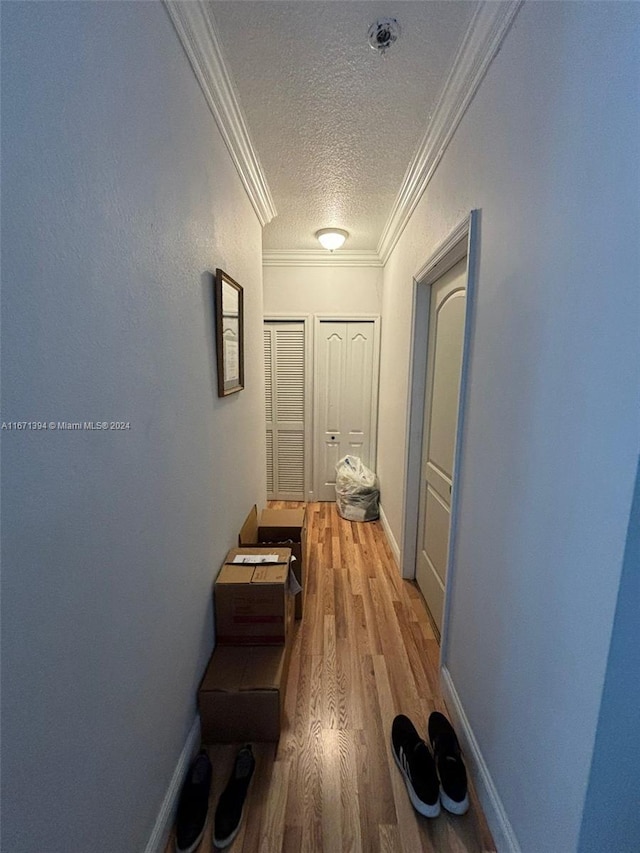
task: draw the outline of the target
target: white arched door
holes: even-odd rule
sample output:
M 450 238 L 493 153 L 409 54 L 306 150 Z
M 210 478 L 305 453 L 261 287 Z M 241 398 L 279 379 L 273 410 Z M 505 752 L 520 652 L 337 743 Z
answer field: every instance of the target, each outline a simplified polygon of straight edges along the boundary
M 449 548 L 451 517 L 451 499 L 453 479 L 466 313 L 467 261 L 466 256 L 431 285 L 429 320 L 426 387 L 424 420 L 416 578 L 437 627 L 441 630 Z

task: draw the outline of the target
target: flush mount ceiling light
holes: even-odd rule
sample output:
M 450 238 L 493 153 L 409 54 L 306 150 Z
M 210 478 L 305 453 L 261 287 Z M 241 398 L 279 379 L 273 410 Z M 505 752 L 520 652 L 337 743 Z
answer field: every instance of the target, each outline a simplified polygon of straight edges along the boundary
M 391 47 L 400 36 L 401 32 L 400 26 L 396 18 L 386 17 L 379 19 L 372 24 L 368 31 L 368 41 L 371 48 L 379 52 L 384 57 L 386 50 Z
M 316 232 L 316 237 L 324 248 L 332 252 L 342 246 L 349 235 L 346 230 L 335 228 L 325 228 Z

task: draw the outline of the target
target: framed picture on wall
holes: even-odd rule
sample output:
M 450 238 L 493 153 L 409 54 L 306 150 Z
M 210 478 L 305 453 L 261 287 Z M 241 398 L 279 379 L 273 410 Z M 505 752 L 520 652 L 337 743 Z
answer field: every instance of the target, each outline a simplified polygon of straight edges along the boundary
M 243 288 L 226 273 L 218 267 L 215 278 L 215 308 L 218 396 L 223 397 L 244 389 L 244 346 L 243 323 Z

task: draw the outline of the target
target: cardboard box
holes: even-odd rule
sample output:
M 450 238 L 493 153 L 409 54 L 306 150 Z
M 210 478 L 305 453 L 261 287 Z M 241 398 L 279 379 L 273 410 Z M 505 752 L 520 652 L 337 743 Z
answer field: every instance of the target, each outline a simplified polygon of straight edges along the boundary
M 214 650 L 198 693 L 198 704 L 201 720 L 202 742 L 207 743 L 227 743 L 247 741 L 278 741 L 282 727 L 284 702 L 291 646 L 290 642 L 284 646 L 270 647 L 258 647 L 250 649 L 235 647 L 218 647 Z
M 287 593 L 287 584 L 291 552 L 289 548 L 263 547 L 231 549 L 216 579 L 214 591 L 216 622 L 216 638 L 219 645 L 241 646 L 254 645 L 284 645 L 290 628 L 290 613 L 293 608 L 292 596 Z M 278 563 L 260 564 L 260 558 L 272 554 L 276 555 Z M 250 563 L 233 563 L 237 556 L 248 559 Z
M 295 615 L 298 620 L 302 617 L 305 591 L 306 535 L 306 513 L 304 507 L 297 509 L 264 509 L 259 516 L 255 504 L 243 525 L 239 535 L 239 544 L 245 546 L 258 543 L 262 544 L 273 543 L 290 547 L 295 560 L 292 560 L 292 569 L 303 591 L 296 596 L 295 605 Z

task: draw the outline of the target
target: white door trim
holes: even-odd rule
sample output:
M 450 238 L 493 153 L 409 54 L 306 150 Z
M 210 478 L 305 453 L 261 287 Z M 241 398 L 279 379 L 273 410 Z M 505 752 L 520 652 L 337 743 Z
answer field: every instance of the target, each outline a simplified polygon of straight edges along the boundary
M 305 443 L 304 456 L 305 473 L 304 478 L 304 492 L 307 501 L 313 501 L 313 434 L 312 430 L 313 422 L 313 403 L 312 399 L 313 389 L 313 338 L 314 326 L 311 321 L 313 315 L 303 314 L 268 313 L 263 316 L 263 323 L 276 322 L 302 322 L 304 326 L 305 347 L 304 351 L 305 363 L 305 401 L 304 424 Z
M 374 360 L 372 376 L 371 419 L 371 458 L 373 462 L 374 470 L 377 470 L 377 440 L 378 418 L 379 373 L 380 357 L 380 315 L 372 314 L 314 314 L 313 378 L 318 360 L 318 348 L 320 339 L 319 328 L 321 322 L 374 322 Z M 320 465 L 319 454 L 320 450 L 317 444 L 315 414 L 320 408 L 319 390 L 314 381 L 313 398 L 314 421 L 312 425 L 313 445 L 313 466 L 312 491 L 315 487 L 316 475 Z
M 428 335 L 424 332 L 428 329 L 430 286 L 461 259 L 467 255 L 467 288 L 464 339 L 451 506 L 450 541 L 447 568 L 441 641 L 441 661 L 445 660 L 451 593 L 455 579 L 460 484 L 463 473 L 463 441 L 470 361 L 478 266 L 478 247 L 479 211 L 473 210 L 449 235 L 414 276 L 413 291 L 413 320 L 411 332 L 411 373 L 409 381 L 406 446 L 406 472 L 403 513 L 404 523 L 401 568 L 403 578 L 413 579 L 415 575 L 419 518 L 421 461 L 422 457 Z

